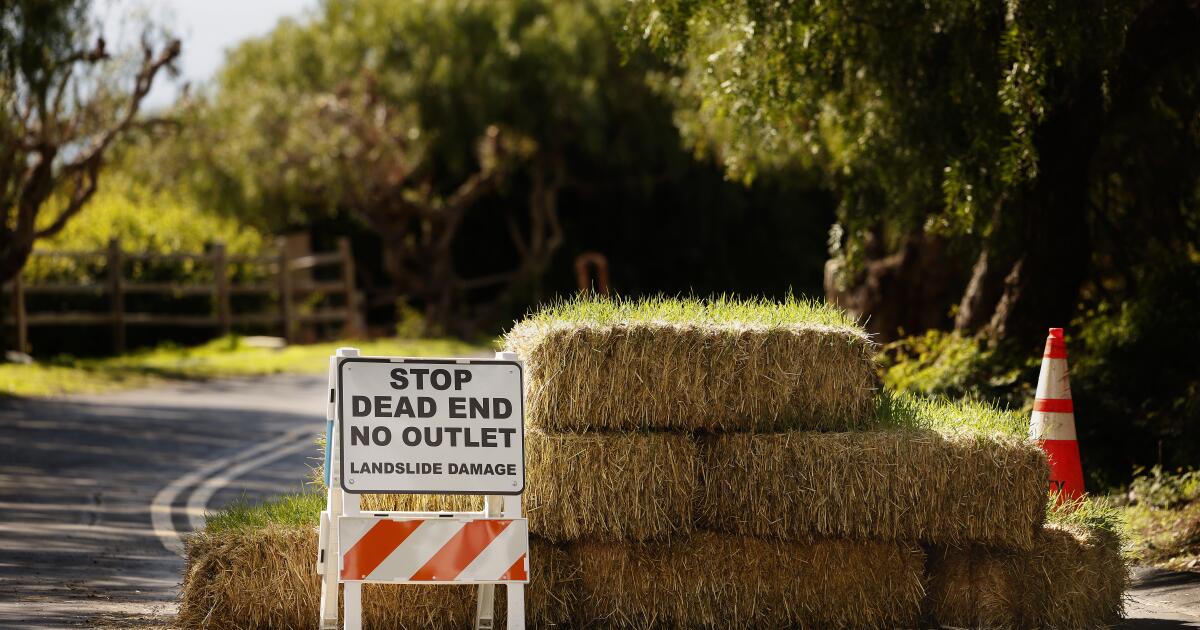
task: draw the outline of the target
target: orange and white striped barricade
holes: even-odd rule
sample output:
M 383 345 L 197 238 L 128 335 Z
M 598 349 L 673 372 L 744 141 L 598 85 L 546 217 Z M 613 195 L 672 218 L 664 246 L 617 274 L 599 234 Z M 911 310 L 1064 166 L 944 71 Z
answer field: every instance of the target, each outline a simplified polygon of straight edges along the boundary
M 523 368 L 514 353 L 498 353 L 495 360 L 360 357 L 355 349 L 343 348 L 331 359 L 327 446 L 327 508 L 321 515 L 317 568 L 322 577 L 321 629 L 339 628 L 338 585 L 342 587 L 345 630 L 361 630 L 362 583 L 413 584 L 478 584 L 476 630 L 493 629 L 494 585 L 501 584 L 507 588 L 507 628 L 524 629 L 524 586 L 530 578 L 528 526 L 520 511 L 524 484 L 523 409 Z M 397 493 L 461 493 L 486 495 L 483 513 L 361 512 L 360 493 Z
M 1077 438 L 1063 328 L 1051 328 L 1046 341 L 1030 425 L 1030 438 L 1037 440 L 1047 455 L 1051 470 L 1049 486 L 1050 493 L 1057 495 L 1059 501 L 1077 499 L 1085 494 L 1080 454 Z

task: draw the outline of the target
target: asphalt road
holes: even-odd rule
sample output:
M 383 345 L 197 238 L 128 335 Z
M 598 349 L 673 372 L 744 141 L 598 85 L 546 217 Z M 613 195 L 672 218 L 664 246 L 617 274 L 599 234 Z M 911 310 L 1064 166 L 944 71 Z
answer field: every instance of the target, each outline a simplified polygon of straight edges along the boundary
M 202 512 L 240 499 L 251 500 L 299 489 L 319 453 L 312 441 L 324 430 L 324 377 L 284 377 L 188 384 L 95 397 L 75 397 L 59 400 L 0 400 L 0 628 L 122 627 L 163 627 L 175 612 L 183 562 L 178 553 L 178 534 L 191 531 L 193 521 L 202 522 Z
M 44 400 L 0 400 L 0 628 L 166 627 L 174 614 L 183 562 L 178 553 L 178 536 L 202 521 L 202 512 L 240 499 L 251 500 L 298 489 L 318 456 L 312 440 L 324 430 L 324 377 L 284 377 L 188 384 L 99 396 Z M 1129 619 L 1120 627 L 1141 630 L 1200 628 L 1200 576 L 1140 570 L 1129 600 Z

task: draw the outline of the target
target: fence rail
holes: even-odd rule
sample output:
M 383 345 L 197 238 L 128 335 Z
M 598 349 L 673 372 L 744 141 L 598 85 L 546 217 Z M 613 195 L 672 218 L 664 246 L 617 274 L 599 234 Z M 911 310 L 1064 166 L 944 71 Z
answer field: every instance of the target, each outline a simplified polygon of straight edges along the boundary
M 35 250 L 30 257 L 103 260 L 107 276 L 103 281 L 84 283 L 55 282 L 27 283 L 19 276 L 2 287 L 9 292 L 17 350 L 28 351 L 28 328 L 34 326 L 111 325 L 114 350 L 119 353 L 126 350 L 126 328 L 132 325 L 210 327 L 229 335 L 235 326 L 279 326 L 280 334 L 289 342 L 294 341 L 298 327 L 308 324 L 340 324 L 344 335 L 350 336 L 364 332 L 362 296 L 356 289 L 354 263 L 349 238 L 340 238 L 336 250 L 289 258 L 282 238 L 277 244 L 277 254 L 272 256 L 228 256 L 223 243 L 215 243 L 207 254 L 123 252 L 118 239 L 111 240 L 107 249 L 93 251 Z M 213 281 L 194 283 L 166 282 L 136 282 L 125 279 L 124 261 L 155 262 L 188 261 L 206 263 L 211 268 Z M 129 295 L 163 295 L 171 297 L 210 296 L 212 309 L 204 314 L 168 314 L 126 311 L 124 298 Z M 27 312 L 25 295 L 109 296 L 109 309 L 105 311 L 53 312 Z M 278 296 L 276 310 L 234 314 L 231 298 L 236 295 Z M 274 281 L 232 283 L 229 277 L 229 266 L 240 264 L 263 265 Z M 296 308 L 297 296 L 311 296 L 315 294 L 344 295 L 344 306 L 301 312 Z M 294 272 L 337 266 L 340 272 L 336 280 L 297 279 Z

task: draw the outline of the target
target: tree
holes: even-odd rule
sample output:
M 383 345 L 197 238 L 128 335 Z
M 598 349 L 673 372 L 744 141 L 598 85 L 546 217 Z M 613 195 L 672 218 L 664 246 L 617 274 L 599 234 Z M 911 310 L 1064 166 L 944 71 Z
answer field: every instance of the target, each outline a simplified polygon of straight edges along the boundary
M 597 181 L 596 173 L 619 161 L 628 180 L 652 175 L 636 163 L 657 136 L 677 154 L 683 154 L 661 98 L 645 82 L 647 65 L 636 59 L 625 65 L 613 37 L 621 4 L 609 0 L 563 3 L 546 0 L 423 0 L 408 2 L 327 0 L 302 22 L 282 22 L 271 34 L 233 49 L 210 95 L 200 94 L 187 162 L 207 165 L 184 176 L 199 178 L 202 196 L 275 230 L 300 227 L 326 216 L 352 215 L 379 235 L 396 295 L 417 304 L 434 327 L 466 333 L 498 320 L 543 295 L 542 279 L 565 239 L 559 205 L 565 190 L 576 192 L 614 183 Z
M 1121 299 L 1163 259 L 1192 257 L 1198 240 L 1197 201 L 1200 94 L 1200 9 L 1185 1 L 1058 3 L 945 0 L 930 2 L 857 1 L 645 0 L 635 3 L 627 24 L 631 41 L 644 40 L 682 69 L 683 129 L 694 144 L 721 157 L 733 177 L 749 178 L 785 162 L 815 167 L 840 200 L 826 289 L 872 317 L 871 325 L 886 338 L 906 330 L 950 326 L 1031 344 L 1049 322 L 1070 322 L 1081 300 Z
M 171 66 L 181 50 L 177 39 L 155 47 L 148 35 L 143 38 L 140 55 L 128 77 L 109 73 L 111 57 L 103 37 L 92 38 L 88 14 L 89 0 L 17 0 L 0 5 L 0 94 L 4 100 L 0 115 L 0 238 L 0 280 L 7 281 L 21 271 L 36 240 L 56 235 L 83 209 L 97 189 L 105 153 L 129 130 L 147 123 L 138 118 L 140 106 L 160 71 Z

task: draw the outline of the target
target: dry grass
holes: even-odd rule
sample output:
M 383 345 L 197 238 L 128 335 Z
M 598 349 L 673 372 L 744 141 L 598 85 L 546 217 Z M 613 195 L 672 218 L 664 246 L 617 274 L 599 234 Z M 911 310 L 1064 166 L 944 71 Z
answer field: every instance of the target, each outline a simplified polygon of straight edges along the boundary
M 1028 551 L 999 550 L 973 546 L 963 548 L 939 547 L 930 550 L 927 609 L 927 620 L 941 625 L 998 628 L 1086 628 L 1105 627 L 1119 619 L 1123 611 L 1123 594 L 1128 584 L 1128 569 L 1122 557 L 1120 540 L 1112 530 L 1069 524 L 1048 524 L 1035 538 L 1034 547 Z
M 483 495 L 437 495 L 415 494 L 363 494 L 361 498 L 361 511 L 368 512 L 401 511 L 436 512 L 483 512 Z
M 1048 472 L 1044 454 L 1034 442 L 1000 435 L 945 435 L 928 429 L 838 433 L 722 434 L 706 439 L 702 450 L 701 497 L 697 517 L 701 528 L 751 535 L 805 540 L 814 536 L 857 539 L 914 540 L 943 544 L 983 543 L 1029 549 L 1044 517 Z
M 861 628 L 914 627 L 921 612 L 923 554 L 918 547 L 894 543 L 829 541 L 801 544 L 710 534 L 701 534 L 669 545 L 582 543 L 569 549 L 581 566 L 577 627 L 644 628 Z
M 548 434 L 529 429 L 526 433 L 527 484 L 523 508 L 533 534 L 552 541 L 594 540 L 621 541 L 661 540 L 691 533 L 699 457 L 696 443 L 688 435 L 664 433 L 596 434 Z M 481 511 L 483 501 L 477 496 L 392 495 L 363 495 L 363 510 Z
M 320 582 L 314 566 L 317 541 L 315 529 L 274 527 L 232 529 L 213 534 L 201 533 L 191 536 L 187 543 L 187 561 L 177 625 L 184 628 L 239 629 L 317 628 Z M 475 587 L 466 586 L 365 585 L 364 590 L 364 628 L 462 628 L 471 626 L 475 607 Z M 527 590 L 527 618 L 532 627 L 549 627 L 566 622 L 574 606 L 574 587 L 578 574 L 562 549 L 533 539 L 530 555 L 532 576 L 536 576 Z M 503 588 L 498 589 L 497 614 L 503 619 Z
M 550 431 L 673 429 L 678 430 L 731 430 L 844 429 L 865 426 L 871 419 L 871 400 L 879 385 L 873 362 L 875 346 L 861 329 L 831 307 L 792 300 L 781 303 L 725 300 L 657 300 L 626 302 L 597 299 L 582 299 L 548 309 L 516 324 L 505 338 L 506 349 L 518 352 L 527 364 L 527 419 L 530 425 Z

